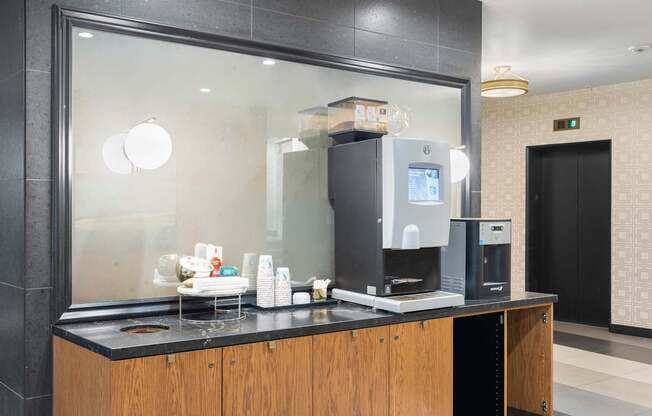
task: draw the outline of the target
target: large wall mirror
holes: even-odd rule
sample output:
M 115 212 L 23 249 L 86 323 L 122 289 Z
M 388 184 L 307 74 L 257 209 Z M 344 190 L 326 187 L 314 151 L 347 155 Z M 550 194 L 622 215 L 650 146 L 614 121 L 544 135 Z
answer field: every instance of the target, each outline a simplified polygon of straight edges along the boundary
M 354 95 L 388 102 L 390 134 L 444 141 L 455 147 L 462 143 L 462 89 L 344 68 L 332 64 L 321 66 L 258 51 L 254 54 L 171 41 L 162 37 L 142 36 L 104 26 L 71 24 L 64 28 L 67 62 L 63 67 L 67 90 L 62 92 L 67 103 L 64 127 L 67 158 L 62 158 L 67 176 L 64 187 L 68 225 L 65 258 L 71 304 L 78 305 L 165 297 L 175 295 L 175 263 L 177 256 L 192 255 L 198 242 L 222 247 L 223 264 L 241 268 L 246 253 L 272 254 L 275 266 L 289 266 L 293 285 L 304 286 L 313 277 L 331 277 L 333 272 L 333 212 L 327 196 L 327 148 L 333 144 L 327 130 L 329 103 Z M 452 215 L 460 215 L 461 186 L 454 184 Z

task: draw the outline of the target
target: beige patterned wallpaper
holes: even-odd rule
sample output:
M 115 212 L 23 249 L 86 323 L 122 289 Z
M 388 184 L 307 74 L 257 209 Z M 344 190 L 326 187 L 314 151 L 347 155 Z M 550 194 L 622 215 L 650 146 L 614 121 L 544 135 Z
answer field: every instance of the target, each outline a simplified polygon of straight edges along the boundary
M 483 101 L 482 114 L 482 216 L 487 217 L 508 217 L 513 219 L 512 284 L 516 290 L 524 288 L 525 187 L 526 170 L 525 165 L 526 146 L 606 139 L 612 139 L 612 324 L 652 328 L 652 80 L 640 81 L 553 94 Z M 568 132 L 553 132 L 553 119 L 581 116 L 581 130 Z

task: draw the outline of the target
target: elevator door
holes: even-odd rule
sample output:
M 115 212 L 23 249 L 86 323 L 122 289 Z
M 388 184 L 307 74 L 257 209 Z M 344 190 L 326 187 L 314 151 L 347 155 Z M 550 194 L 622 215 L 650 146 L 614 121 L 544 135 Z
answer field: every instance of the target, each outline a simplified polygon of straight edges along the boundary
M 559 294 L 559 301 L 555 306 L 555 319 L 601 326 L 608 326 L 610 322 L 611 214 L 611 184 L 610 141 L 597 141 L 573 144 L 535 147 L 528 148 L 528 164 L 526 278 L 528 290 Z

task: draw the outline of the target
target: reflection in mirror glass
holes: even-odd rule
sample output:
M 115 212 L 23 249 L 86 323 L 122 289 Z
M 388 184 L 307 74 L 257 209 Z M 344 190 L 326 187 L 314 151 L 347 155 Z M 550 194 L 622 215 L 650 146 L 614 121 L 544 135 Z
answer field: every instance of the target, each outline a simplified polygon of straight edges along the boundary
M 171 296 L 175 294 L 180 274 L 187 272 L 179 263 L 184 256 L 207 255 L 208 265 L 195 263 L 197 275 L 225 272 L 247 275 L 255 286 L 257 255 L 272 254 L 275 267 L 289 267 L 292 285 L 303 285 L 312 278 L 333 278 L 333 213 L 327 194 L 327 150 L 333 141 L 328 135 L 328 104 L 354 96 L 387 103 L 387 132 L 407 138 L 425 138 L 449 142 L 452 147 L 461 143 L 461 98 L 459 89 L 397 79 L 94 30 L 90 38 L 80 29 L 73 29 L 72 50 L 71 132 L 73 159 L 72 198 L 72 286 L 74 304 Z M 460 212 L 460 184 L 453 184 L 452 215 Z M 219 254 L 219 263 L 211 260 Z

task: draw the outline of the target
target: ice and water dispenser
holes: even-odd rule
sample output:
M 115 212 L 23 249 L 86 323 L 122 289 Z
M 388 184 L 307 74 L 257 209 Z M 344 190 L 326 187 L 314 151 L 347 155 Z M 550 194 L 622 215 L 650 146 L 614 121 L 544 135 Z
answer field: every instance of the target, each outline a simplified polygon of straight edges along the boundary
M 450 229 L 450 240 L 448 246 L 442 249 L 442 289 L 448 291 L 465 295 L 465 299 L 483 299 L 510 296 L 511 230 L 511 220 L 505 219 L 487 219 L 463 218 L 451 220 Z
M 457 305 L 463 303 L 463 296 L 439 292 L 441 282 L 441 247 L 448 245 L 450 220 L 450 160 L 448 143 L 384 136 L 385 137 L 336 145 L 329 149 L 329 195 L 335 211 L 335 276 L 337 288 L 333 290 L 333 297 L 399 312 Z

